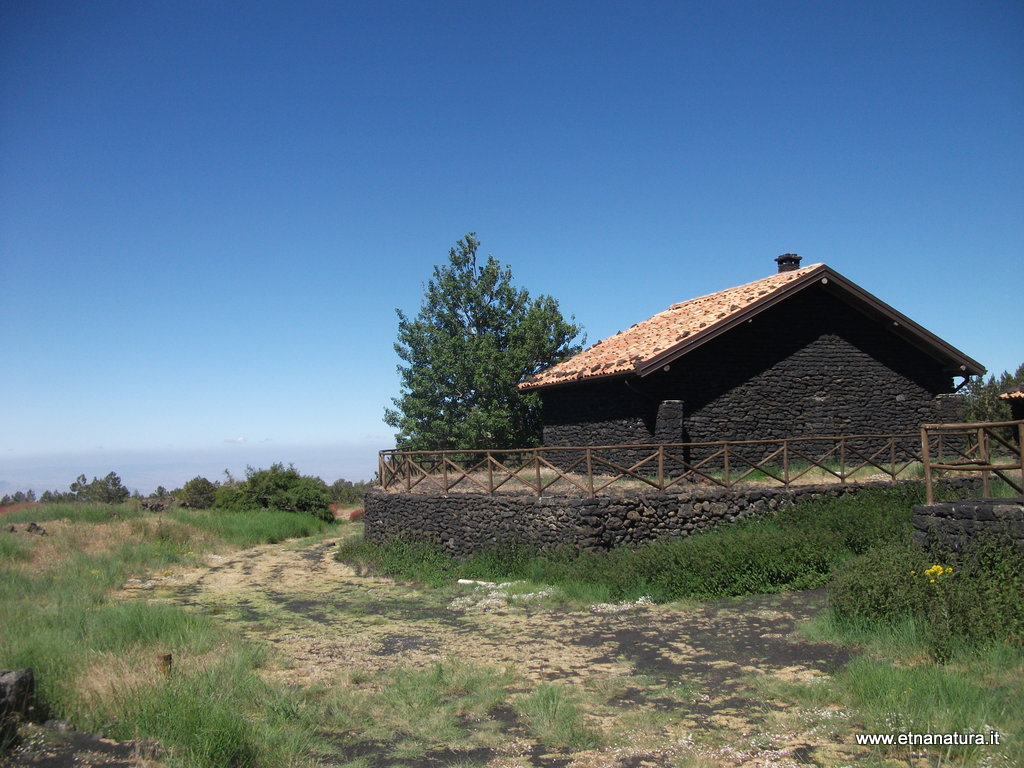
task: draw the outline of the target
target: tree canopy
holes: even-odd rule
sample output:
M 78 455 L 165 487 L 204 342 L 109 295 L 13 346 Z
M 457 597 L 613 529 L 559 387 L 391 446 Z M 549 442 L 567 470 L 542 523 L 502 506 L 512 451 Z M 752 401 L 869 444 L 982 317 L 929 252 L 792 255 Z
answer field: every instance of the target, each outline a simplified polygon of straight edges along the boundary
M 84 502 L 117 504 L 126 501 L 130 495 L 128 489 L 124 487 L 120 478 L 115 472 L 111 472 L 102 479 L 94 477 L 92 481 L 88 482 L 85 475 L 80 475 L 75 481 L 70 484 L 70 494 L 74 501 Z
M 541 436 L 540 399 L 536 393 L 520 393 L 515 387 L 522 379 L 578 352 L 581 346 L 572 342 L 582 333 L 573 316 L 566 322 L 556 300 L 545 294 L 532 299 L 526 290 L 513 286 L 511 270 L 489 254 L 482 265 L 478 263 L 479 240 L 470 232 L 450 250 L 448 264 L 435 266 L 417 316 L 411 319 L 398 308 L 399 328 L 395 350 L 404 363 L 398 366 L 402 392 L 393 402 L 396 409 L 386 409 L 384 422 L 398 429 L 396 439 L 399 447 L 412 449 L 504 448 L 537 445 Z
M 998 378 L 991 374 L 987 380 L 983 376 L 972 379 L 964 389 L 965 395 L 965 418 L 968 422 L 1001 421 L 1011 420 L 1011 410 L 1009 404 L 1004 400 L 999 399 L 999 394 L 1024 387 L 1024 363 L 1013 373 L 1005 370 Z
M 230 480 L 216 489 L 213 504 L 214 508 L 245 512 L 272 509 L 300 513 L 308 513 L 327 521 L 333 521 L 334 517 L 330 509 L 331 499 L 327 486 L 320 477 L 301 475 L 292 464 L 286 468 L 282 463 L 275 463 L 268 469 L 256 469 L 250 466 L 246 469 L 246 481 Z

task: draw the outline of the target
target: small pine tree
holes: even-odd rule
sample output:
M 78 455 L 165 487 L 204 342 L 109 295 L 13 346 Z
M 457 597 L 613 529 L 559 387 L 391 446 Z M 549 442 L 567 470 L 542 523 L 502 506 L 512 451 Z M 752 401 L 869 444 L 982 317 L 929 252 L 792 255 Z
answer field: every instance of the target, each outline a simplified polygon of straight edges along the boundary
M 536 393 L 522 393 L 515 388 L 522 379 L 576 353 L 580 346 L 572 344 L 582 329 L 562 316 L 557 301 L 545 295 L 532 300 L 526 290 L 513 287 L 511 271 L 490 255 L 482 265 L 478 264 L 479 241 L 470 232 L 450 250 L 448 264 L 435 267 L 418 315 L 412 320 L 398 309 L 399 329 L 395 350 L 405 364 L 399 366 L 402 394 L 393 401 L 396 409 L 386 409 L 384 421 L 398 430 L 396 437 L 399 447 L 410 449 L 493 448 L 525 447 L 538 444 L 541 436 L 540 399 Z

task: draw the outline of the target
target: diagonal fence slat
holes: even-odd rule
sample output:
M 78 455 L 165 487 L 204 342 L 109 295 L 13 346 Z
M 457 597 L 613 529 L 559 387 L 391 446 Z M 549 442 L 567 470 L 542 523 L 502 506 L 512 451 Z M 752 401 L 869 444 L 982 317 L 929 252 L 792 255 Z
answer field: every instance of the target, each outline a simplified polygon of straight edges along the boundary
M 514 479 L 526 485 L 535 491 L 539 489 L 531 483 L 520 476 L 519 473 L 525 468 L 525 466 L 515 470 L 511 469 L 492 457 L 492 461 L 502 470 L 508 473 L 508 477 L 496 486 L 495 489 L 496 490 L 508 482 Z
M 455 487 L 464 480 L 465 480 L 476 486 L 485 492 L 489 492 L 489 487 L 472 476 L 472 472 L 484 464 L 486 460 L 477 461 L 472 467 L 467 469 L 460 466 L 446 455 L 444 459 L 446 464 L 456 470 L 459 475 L 459 479 L 446 484 L 446 491 Z
M 720 450 L 713 453 L 702 461 L 694 464 L 684 459 L 668 453 L 664 454 L 665 458 L 676 462 L 687 468 L 682 475 L 664 485 L 664 489 L 671 487 L 689 479 L 693 475 L 700 477 L 716 485 L 724 487 L 728 487 L 724 481 L 705 472 L 700 471 L 702 467 L 712 462 L 719 457 L 724 457 L 724 450 Z
M 658 483 L 637 473 L 636 470 L 640 467 L 649 462 L 657 459 L 659 453 L 655 452 L 638 462 L 630 466 L 628 469 L 608 460 L 598 456 L 592 457 L 592 460 L 617 471 L 621 473 L 606 482 L 595 488 L 595 492 L 601 490 L 622 479 L 629 477 L 656 488 L 659 487 Z
M 555 478 L 548 483 L 543 485 L 542 490 L 546 490 L 556 483 L 562 480 L 566 481 L 583 492 L 590 492 L 587 486 L 577 482 L 573 479 L 569 473 L 572 467 L 578 466 L 584 459 L 583 458 L 577 459 L 569 469 L 564 472 L 561 469 L 539 455 L 537 460 L 556 472 Z
M 733 449 L 730 450 L 730 458 L 739 460 L 751 468 L 734 479 L 733 484 L 741 482 L 747 477 L 751 476 L 757 472 L 760 472 L 786 485 L 785 478 L 777 475 L 769 469 L 767 462 L 781 454 L 784 448 L 781 447 L 760 461 L 756 462 L 747 458 Z

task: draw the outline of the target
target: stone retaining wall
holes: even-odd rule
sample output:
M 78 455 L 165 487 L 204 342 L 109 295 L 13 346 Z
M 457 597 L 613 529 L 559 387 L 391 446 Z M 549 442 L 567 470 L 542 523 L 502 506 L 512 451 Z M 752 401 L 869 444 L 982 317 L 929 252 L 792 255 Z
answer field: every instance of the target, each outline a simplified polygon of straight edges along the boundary
M 1008 499 L 972 499 L 928 505 L 918 505 L 913 508 L 914 539 L 920 544 L 927 547 L 935 546 L 959 548 L 981 532 L 990 532 L 1008 536 L 1024 549 L 1024 497 Z
M 593 550 L 700 533 L 716 525 L 762 516 L 798 501 L 843 495 L 888 483 L 867 483 L 796 486 L 791 488 L 705 489 L 592 498 L 506 494 L 461 493 L 439 495 L 369 491 L 364 498 L 366 539 L 377 543 L 400 537 L 440 544 L 453 555 L 464 556 L 483 549 L 516 544 L 540 548 L 567 546 Z

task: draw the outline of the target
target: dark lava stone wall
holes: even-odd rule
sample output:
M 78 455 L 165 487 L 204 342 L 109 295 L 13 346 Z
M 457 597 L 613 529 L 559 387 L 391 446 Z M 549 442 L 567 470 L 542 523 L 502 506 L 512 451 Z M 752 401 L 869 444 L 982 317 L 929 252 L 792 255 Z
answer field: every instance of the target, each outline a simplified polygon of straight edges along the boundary
M 398 537 L 440 544 L 453 555 L 464 556 L 480 550 L 517 544 L 545 549 L 561 546 L 595 550 L 663 538 L 682 537 L 707 530 L 713 526 L 768 514 L 795 501 L 852 493 L 870 484 L 809 486 L 739 490 L 717 489 L 686 490 L 674 493 L 588 498 L 562 496 L 539 497 L 516 494 L 457 493 L 445 496 L 410 493 L 390 493 L 374 490 L 365 494 L 365 535 L 368 541 L 384 542 Z
M 604 445 L 784 438 L 804 435 L 887 434 L 916 431 L 921 423 L 958 421 L 961 416 L 961 397 L 952 394 L 953 378 L 940 364 L 894 333 L 883 321 L 872 320 L 830 294 L 824 287 L 814 286 L 754 317 L 752 321 L 708 343 L 671 364 L 670 369 L 641 378 L 629 376 L 542 389 L 545 445 Z
M 974 499 L 915 506 L 913 510 L 914 538 L 920 544 L 927 547 L 936 546 L 947 548 L 959 548 L 969 541 L 971 537 L 986 532 L 1009 537 L 1024 549 L 1024 498 L 1010 499 Z

